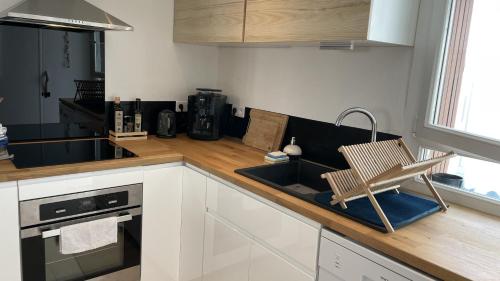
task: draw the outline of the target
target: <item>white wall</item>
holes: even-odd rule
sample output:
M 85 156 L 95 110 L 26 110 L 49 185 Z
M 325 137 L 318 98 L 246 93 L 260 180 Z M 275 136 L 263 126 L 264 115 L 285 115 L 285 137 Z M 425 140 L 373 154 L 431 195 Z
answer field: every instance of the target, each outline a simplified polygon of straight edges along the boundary
M 256 108 L 333 123 L 340 112 L 349 107 L 356 106 L 365 107 L 374 113 L 379 123 L 379 130 L 397 134 L 406 134 L 405 121 L 406 96 L 412 57 L 412 48 L 400 47 L 383 47 L 359 48 L 354 51 L 322 50 L 315 47 L 275 48 L 234 48 L 226 47 L 219 50 L 219 69 L 218 84 L 229 96 L 229 102 Z M 369 128 L 369 122 L 362 116 L 349 116 L 345 124 Z
M 215 87 L 217 76 L 217 57 L 218 51 L 216 47 L 185 45 L 174 44 L 172 40 L 173 26 L 173 0 L 90 0 L 88 1 L 134 27 L 134 31 L 128 32 L 107 31 L 105 40 L 106 54 L 106 92 L 107 100 L 111 100 L 116 95 L 121 96 L 122 100 L 132 100 L 139 97 L 145 100 L 163 101 L 168 100 L 187 100 L 187 93 L 194 92 L 195 87 Z

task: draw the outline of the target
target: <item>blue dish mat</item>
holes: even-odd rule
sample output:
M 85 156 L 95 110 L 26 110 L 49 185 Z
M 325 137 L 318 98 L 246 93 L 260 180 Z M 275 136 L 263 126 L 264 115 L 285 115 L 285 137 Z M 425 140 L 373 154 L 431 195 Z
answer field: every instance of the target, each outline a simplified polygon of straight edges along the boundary
M 376 194 L 375 197 L 394 229 L 398 229 L 418 220 L 434 213 L 440 210 L 440 206 L 436 202 L 409 194 L 401 191 L 398 195 L 393 191 Z M 348 208 L 344 210 L 339 204 L 332 206 L 330 203 L 333 192 L 326 192 L 315 195 L 315 201 L 324 207 L 334 212 L 352 219 L 382 232 L 387 232 L 386 228 L 367 197 L 362 198 L 355 200 L 346 203 Z

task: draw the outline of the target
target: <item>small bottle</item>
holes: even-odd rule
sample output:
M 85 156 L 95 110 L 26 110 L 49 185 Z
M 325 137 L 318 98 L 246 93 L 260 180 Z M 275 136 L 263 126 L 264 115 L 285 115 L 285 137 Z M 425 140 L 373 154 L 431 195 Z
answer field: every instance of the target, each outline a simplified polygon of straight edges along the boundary
M 123 133 L 123 109 L 121 108 L 120 101 L 120 97 L 115 97 L 114 102 L 114 114 L 115 128 L 115 132 L 118 133 Z
M 115 159 L 119 159 L 123 158 L 123 148 L 118 146 L 116 146 L 114 147 L 115 155 Z
M 141 104 L 141 100 L 138 98 L 137 98 L 135 103 L 134 118 L 134 131 L 137 132 L 141 132 L 142 130 L 142 121 Z
M 2 124 L 0 124 L 0 160 L 8 159 L 9 157 L 9 155 L 7 149 L 8 143 L 8 139 L 6 134 L 7 130 L 7 128 L 2 126 Z

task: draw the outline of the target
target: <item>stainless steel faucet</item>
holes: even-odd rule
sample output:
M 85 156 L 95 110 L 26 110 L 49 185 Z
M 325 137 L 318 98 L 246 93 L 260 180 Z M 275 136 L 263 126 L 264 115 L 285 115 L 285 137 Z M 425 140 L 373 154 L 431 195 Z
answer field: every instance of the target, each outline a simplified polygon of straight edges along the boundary
M 338 117 L 335 123 L 336 126 L 339 127 L 346 116 L 347 116 L 353 113 L 360 113 L 366 116 L 370 119 L 372 127 L 371 143 L 372 142 L 376 142 L 377 136 L 377 123 L 376 119 L 373 114 L 366 109 L 364 108 L 358 107 L 354 107 L 346 110 L 341 113 Z

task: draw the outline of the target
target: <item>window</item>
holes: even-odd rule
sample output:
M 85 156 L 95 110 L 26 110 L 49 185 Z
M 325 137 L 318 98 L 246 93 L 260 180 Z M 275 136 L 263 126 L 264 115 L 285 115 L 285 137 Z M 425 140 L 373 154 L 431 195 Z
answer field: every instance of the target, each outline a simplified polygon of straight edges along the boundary
M 466 152 L 470 156 L 477 156 L 495 161 L 500 163 L 500 115 L 497 111 L 500 104 L 500 88 L 495 84 L 500 76 L 498 69 L 500 62 L 500 53 L 495 51 L 493 46 L 500 42 L 500 37 L 491 34 L 497 34 L 500 26 L 500 0 L 448 0 L 443 2 L 447 3 L 446 18 L 440 40 L 435 38 L 439 46 L 439 55 L 435 62 L 434 81 L 429 98 L 425 120 L 417 128 L 417 136 L 437 144 L 443 144 L 458 151 Z
M 431 111 L 430 123 L 434 125 L 500 142 L 500 129 L 493 124 L 500 124 L 500 115 L 497 111 L 500 104 L 500 88 L 497 83 L 500 75 L 498 68 L 500 64 L 500 52 L 488 51 L 490 46 L 496 46 L 500 41 L 499 36 L 490 36 L 494 34 L 498 34 L 500 25 L 500 0 L 454 0 L 446 43 L 446 48 L 442 64 L 438 88 Z
M 421 149 L 421 159 L 439 156 L 444 151 L 454 150 L 461 155 L 432 168 L 430 175 L 434 181 L 464 192 L 473 194 L 495 200 L 500 204 L 500 184 L 494 179 L 500 172 L 500 88 L 497 84 L 500 79 L 500 53 L 493 50 L 500 41 L 500 37 L 492 35 L 500 32 L 500 0 L 446 0 L 445 21 L 439 25 L 443 27 L 442 34 L 432 35 L 431 42 L 435 42 L 439 54 L 433 58 L 435 65 L 433 82 L 427 105 L 426 119 L 417 125 L 416 133 L 423 147 L 430 147 L 434 149 Z
M 491 199 L 496 200 L 500 200 L 500 184 L 491 177 L 497 175 L 500 170 L 500 164 L 463 156 L 458 156 L 442 163 L 431 169 L 429 177 L 434 181 L 447 186 L 450 188 L 455 188 L 464 192 L 471 193 Z M 428 159 L 442 154 L 441 152 L 429 149 L 422 149 L 422 159 Z

